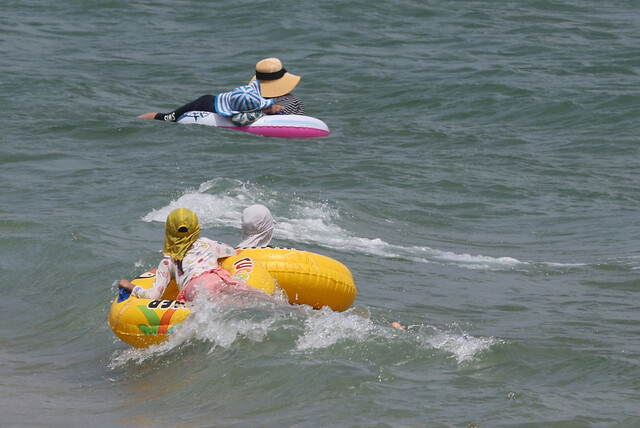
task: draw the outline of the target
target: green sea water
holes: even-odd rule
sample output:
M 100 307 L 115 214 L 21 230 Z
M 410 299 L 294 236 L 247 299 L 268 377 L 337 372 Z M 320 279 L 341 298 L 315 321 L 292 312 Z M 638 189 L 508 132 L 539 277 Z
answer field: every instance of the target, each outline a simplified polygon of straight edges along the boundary
M 600 2 L 589 0 L 323 2 L 87 1 L 45 2 L 8 0 L 0 16 L 0 94 L 3 107 L 0 166 L 0 426 L 367 427 L 631 427 L 640 425 L 640 224 L 639 123 L 640 111 L 640 3 L 629 1 Z M 240 214 L 253 202 L 268 205 L 277 221 L 274 245 L 310 250 L 339 260 L 351 269 L 359 292 L 353 309 L 339 313 L 302 307 L 230 307 L 204 303 L 199 318 L 188 320 L 172 340 L 158 348 L 135 350 L 117 339 L 106 322 L 119 278 L 131 278 L 155 266 L 161 257 L 165 216 L 176 206 L 196 211 L 205 236 L 235 245 L 240 241 Z M 227 91 L 250 81 L 257 60 L 278 56 L 289 71 L 303 78 L 294 93 L 304 100 L 307 114 L 327 122 L 331 136 L 312 140 L 265 138 L 223 129 L 140 120 L 135 116 L 150 111 L 169 111 L 204 94 Z

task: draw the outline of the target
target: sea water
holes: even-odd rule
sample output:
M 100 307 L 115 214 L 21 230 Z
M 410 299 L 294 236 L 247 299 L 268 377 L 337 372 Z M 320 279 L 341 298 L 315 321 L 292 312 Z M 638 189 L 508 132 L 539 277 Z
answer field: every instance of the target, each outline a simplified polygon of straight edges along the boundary
M 0 92 L 3 102 L 0 163 L 0 332 L 0 424 L 5 426 L 366 427 L 585 427 L 630 427 L 640 425 L 640 223 L 639 219 L 640 3 L 588 0 L 321 2 L 88 1 L 45 2 L 8 0 L 0 16 Z M 316 252 L 339 260 L 351 269 L 359 292 L 353 308 L 341 313 L 286 305 L 198 303 L 198 310 L 166 344 L 135 350 L 117 339 L 106 322 L 119 278 L 131 278 L 157 265 L 162 253 L 165 215 L 178 206 L 193 209 L 200 218 L 203 236 L 237 245 L 242 209 L 255 202 L 269 206 L 277 223 L 273 244 Z M 137 119 L 145 111 L 167 112 L 206 93 L 224 92 L 250 81 L 257 60 L 278 56 L 287 70 L 303 78 L 294 93 L 304 100 L 308 114 L 327 122 L 332 135 L 311 140 L 264 138 L 234 131 Z

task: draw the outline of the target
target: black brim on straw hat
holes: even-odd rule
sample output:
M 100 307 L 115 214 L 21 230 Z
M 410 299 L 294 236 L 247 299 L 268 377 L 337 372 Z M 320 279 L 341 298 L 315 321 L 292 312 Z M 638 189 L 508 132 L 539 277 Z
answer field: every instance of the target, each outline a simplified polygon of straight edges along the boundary
M 261 84 L 261 95 L 266 98 L 272 98 L 281 96 L 291 92 L 296 86 L 300 80 L 300 76 L 294 75 L 285 70 L 280 60 L 276 58 L 269 58 L 259 61 L 256 65 L 256 74 L 250 81 L 259 80 Z

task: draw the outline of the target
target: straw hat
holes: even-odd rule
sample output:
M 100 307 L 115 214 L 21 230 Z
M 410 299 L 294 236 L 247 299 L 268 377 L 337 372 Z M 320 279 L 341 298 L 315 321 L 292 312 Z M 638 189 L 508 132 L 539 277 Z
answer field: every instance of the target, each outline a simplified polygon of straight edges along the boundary
M 263 97 L 270 98 L 282 96 L 292 91 L 296 86 L 300 80 L 299 76 L 291 74 L 285 70 L 280 60 L 276 58 L 268 58 L 260 61 L 256 64 L 256 74 L 251 80 L 252 83 L 256 79 L 261 82 L 261 91 Z

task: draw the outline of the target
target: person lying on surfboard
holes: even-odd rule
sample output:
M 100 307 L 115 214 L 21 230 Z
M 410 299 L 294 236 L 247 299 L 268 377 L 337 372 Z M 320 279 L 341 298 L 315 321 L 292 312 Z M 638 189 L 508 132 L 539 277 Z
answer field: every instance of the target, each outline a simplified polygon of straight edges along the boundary
M 202 111 L 213 112 L 229 118 L 234 125 L 241 126 L 249 125 L 261 117 L 266 114 L 280 114 L 285 111 L 285 107 L 274 103 L 273 99 L 264 98 L 261 94 L 260 82 L 256 80 L 247 85 L 236 88 L 232 91 L 215 95 L 207 94 L 168 113 L 163 113 L 151 112 L 138 116 L 138 118 L 161 120 L 175 122 L 185 113 L 191 111 Z

